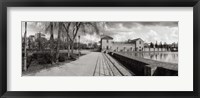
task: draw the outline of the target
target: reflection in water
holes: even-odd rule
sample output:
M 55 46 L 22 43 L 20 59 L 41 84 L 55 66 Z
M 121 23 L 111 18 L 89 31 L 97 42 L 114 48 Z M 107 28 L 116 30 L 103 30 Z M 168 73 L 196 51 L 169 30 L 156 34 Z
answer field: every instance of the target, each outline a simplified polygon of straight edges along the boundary
M 122 53 L 130 56 L 142 57 L 143 58 L 155 60 L 163 62 L 167 62 L 174 63 L 178 64 L 178 52 L 130 52 L 132 53 L 128 52 L 124 52 Z

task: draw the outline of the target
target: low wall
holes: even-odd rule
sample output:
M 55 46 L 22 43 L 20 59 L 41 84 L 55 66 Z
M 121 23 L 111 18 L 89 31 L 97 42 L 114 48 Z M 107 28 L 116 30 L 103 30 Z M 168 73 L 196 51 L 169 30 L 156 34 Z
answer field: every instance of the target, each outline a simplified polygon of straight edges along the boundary
M 166 49 L 166 48 L 144 48 L 143 52 L 144 51 L 171 51 Z
M 111 52 L 107 53 L 109 54 L 114 58 L 120 62 L 122 64 L 128 69 L 133 72 L 136 76 L 178 76 L 178 71 L 176 67 L 177 66 L 172 64 L 170 65 L 166 65 L 168 63 L 164 63 L 160 64 L 162 62 L 156 63 L 157 65 L 152 64 L 147 61 L 148 62 L 143 61 L 145 62 L 139 60 L 128 57 L 117 53 Z M 165 68 L 158 65 L 166 66 L 165 65 L 167 66 Z M 151 60 L 154 62 L 157 62 L 155 61 Z M 175 68 L 173 67 L 174 65 L 175 67 Z

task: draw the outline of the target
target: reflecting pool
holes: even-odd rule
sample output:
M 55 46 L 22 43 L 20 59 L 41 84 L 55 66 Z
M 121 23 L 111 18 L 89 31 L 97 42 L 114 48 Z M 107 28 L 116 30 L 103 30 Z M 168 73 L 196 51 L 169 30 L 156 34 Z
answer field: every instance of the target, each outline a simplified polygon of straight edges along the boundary
M 174 63 L 178 64 L 178 52 L 120 52 L 123 54 L 130 56 L 142 57 L 143 58 L 155 60 L 163 62 L 167 62 Z

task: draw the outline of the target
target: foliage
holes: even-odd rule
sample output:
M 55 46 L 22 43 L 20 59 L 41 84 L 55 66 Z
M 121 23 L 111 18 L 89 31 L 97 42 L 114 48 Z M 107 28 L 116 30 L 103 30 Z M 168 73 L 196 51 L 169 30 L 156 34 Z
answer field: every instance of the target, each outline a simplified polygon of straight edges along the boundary
M 50 64 L 52 63 L 51 60 L 55 61 L 56 60 L 55 55 L 56 57 L 56 53 L 54 51 L 53 56 L 50 55 L 52 54 L 48 51 L 44 52 L 40 52 L 34 53 L 31 55 L 27 56 L 27 66 L 31 65 L 32 61 L 33 62 L 36 64 Z M 68 60 L 75 60 L 77 58 L 77 54 L 72 54 L 69 58 L 67 55 L 69 54 L 65 53 L 59 53 L 58 61 L 60 62 L 64 62 Z M 23 58 L 22 58 L 24 61 L 24 52 L 22 55 Z M 23 66 L 23 63 L 22 64 Z
M 37 53 L 34 53 L 30 58 L 32 59 L 29 61 L 35 60 L 39 63 L 37 64 L 47 64 L 57 62 L 62 62 L 66 60 L 67 59 L 72 59 L 76 58 L 73 53 L 74 47 L 77 49 L 78 48 L 84 48 L 87 46 L 83 44 L 82 43 L 81 45 L 79 41 L 79 47 L 75 46 L 75 42 L 76 38 L 79 34 L 78 35 L 79 32 L 90 33 L 97 33 L 98 35 L 99 31 L 98 22 L 97 23 L 95 22 L 33 22 L 35 23 L 31 25 L 34 26 L 40 27 L 39 32 L 34 35 L 30 35 L 32 36 L 26 40 L 23 41 L 22 44 L 22 49 L 25 51 L 28 44 L 28 49 L 33 51 L 37 49 Z M 68 49 L 68 51 L 67 56 L 63 54 L 60 56 L 59 50 L 61 50 L 62 49 Z M 42 33 L 46 33 L 50 34 L 50 39 L 47 40 L 45 34 Z M 57 39 L 54 39 L 54 34 L 55 36 L 57 32 Z M 48 49 L 50 49 L 50 52 L 44 52 Z M 96 43 L 94 46 L 97 47 Z M 80 42 L 80 38 L 79 36 L 79 40 Z M 71 53 L 69 52 L 71 49 Z M 29 33 L 29 31 L 26 32 Z M 42 52 L 42 53 L 39 52 L 43 51 Z M 25 38 L 26 39 L 26 35 Z
M 52 59 L 53 58 L 49 52 L 37 52 L 39 53 L 34 53 L 31 57 L 32 59 L 37 61 L 39 65 L 40 64 L 50 64 Z
M 152 47 L 153 49 L 154 45 L 151 41 L 150 46 L 151 49 Z

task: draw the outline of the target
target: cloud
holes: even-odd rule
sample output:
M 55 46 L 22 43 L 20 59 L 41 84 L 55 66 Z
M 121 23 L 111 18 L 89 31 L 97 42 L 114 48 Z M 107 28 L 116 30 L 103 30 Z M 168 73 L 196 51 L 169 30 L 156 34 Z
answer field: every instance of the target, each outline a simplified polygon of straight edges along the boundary
M 135 33 L 136 32 L 120 32 L 120 33 L 113 35 L 113 40 L 115 41 L 119 41 L 117 42 L 122 41 L 127 41 L 129 39 L 135 39 L 136 38 Z
M 107 22 L 105 27 L 107 28 L 105 30 L 101 30 L 104 32 L 101 32 L 102 34 L 110 36 L 114 38 L 113 40 L 116 41 L 126 41 L 129 39 L 141 38 L 146 42 L 148 43 L 153 42 L 153 43 L 157 42 L 155 41 L 164 43 L 165 42 L 169 43 L 178 42 L 178 22 Z
M 94 33 L 92 34 L 87 34 L 83 35 L 80 37 L 80 41 L 83 43 L 87 43 L 98 42 L 100 41 L 100 36 Z
M 144 26 L 160 26 L 173 27 L 177 27 L 178 26 L 178 22 L 138 22 L 138 24 L 140 24 Z
M 150 32 L 150 35 L 152 35 L 156 37 L 157 37 L 158 34 L 156 34 L 158 33 L 153 30 L 150 30 L 149 34 Z
M 174 37 L 178 37 L 178 28 L 172 28 L 171 31 L 171 36 Z
M 136 28 L 144 26 L 157 26 L 172 27 L 178 27 L 178 22 L 106 22 L 107 27 L 111 29 L 115 29 L 123 27 L 124 28 L 131 29 L 132 28 Z
M 83 32 L 80 30 L 78 35 L 81 35 L 82 41 L 87 42 L 93 42 L 91 41 L 98 42 L 100 39 L 100 34 L 108 35 L 109 36 L 113 37 L 115 41 L 125 41 L 129 39 L 141 38 L 146 42 L 148 43 L 153 42 L 168 42 L 166 43 L 178 42 L 178 22 L 95 22 L 98 24 L 98 28 L 100 32 L 99 34 L 96 32 L 91 32 L 93 33 L 87 32 Z M 29 35 L 33 35 L 36 33 L 41 32 L 45 33 L 43 29 L 44 28 L 46 23 L 44 22 L 28 22 L 28 33 Z M 24 32 L 24 23 L 22 23 L 22 32 Z M 55 32 L 55 35 L 57 35 L 57 29 Z

